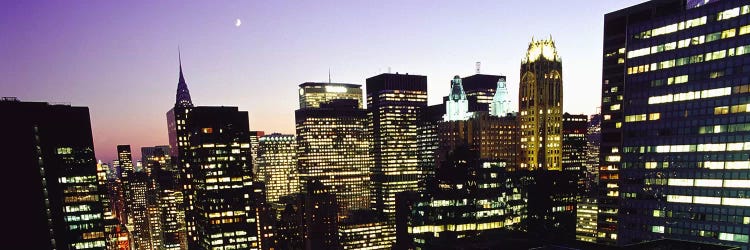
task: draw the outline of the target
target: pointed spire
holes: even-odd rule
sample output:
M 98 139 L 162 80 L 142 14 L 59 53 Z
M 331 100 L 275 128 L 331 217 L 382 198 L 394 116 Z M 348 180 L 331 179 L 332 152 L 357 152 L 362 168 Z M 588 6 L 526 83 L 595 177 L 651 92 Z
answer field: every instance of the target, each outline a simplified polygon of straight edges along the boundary
M 177 86 L 176 101 L 175 106 L 184 107 L 193 107 L 193 105 L 189 91 L 183 74 L 181 62 L 181 53 L 178 45 L 178 53 L 179 73 L 178 88 Z

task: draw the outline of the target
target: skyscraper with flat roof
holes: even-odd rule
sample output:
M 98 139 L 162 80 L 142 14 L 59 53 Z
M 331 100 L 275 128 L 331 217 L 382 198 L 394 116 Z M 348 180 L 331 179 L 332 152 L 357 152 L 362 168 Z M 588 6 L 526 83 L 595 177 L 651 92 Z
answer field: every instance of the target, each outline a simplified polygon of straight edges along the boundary
M 357 101 L 357 107 L 361 109 L 363 104 L 362 97 L 362 92 L 361 85 L 345 83 L 317 82 L 306 82 L 299 85 L 299 97 L 300 109 L 311 108 L 318 108 L 322 104 L 333 100 L 342 99 L 351 99 Z
M 4 163 L 14 168 L 5 175 L 0 192 L 7 202 L 3 209 L 6 214 L 4 221 L 9 226 L 18 227 L 5 230 L 2 237 L 4 247 L 14 249 L 105 249 L 105 231 L 102 205 L 100 198 L 105 192 L 98 182 L 91 127 L 88 108 L 65 105 L 53 105 L 37 102 L 21 102 L 14 98 L 1 98 L 0 103 L 0 117 L 5 118 L 0 125 L 0 137 L 4 141 L 0 146 Z
M 747 175 L 750 168 L 750 137 L 747 112 L 750 101 L 750 3 L 738 0 L 723 0 L 692 5 L 690 1 L 651 1 L 605 15 L 602 109 L 603 113 L 601 159 L 601 178 L 614 181 L 606 181 L 605 197 L 617 197 L 615 209 L 599 203 L 599 210 L 618 209 L 608 218 L 615 217 L 617 231 L 599 231 L 621 244 L 667 238 L 722 244 L 748 248 L 750 229 L 750 182 Z M 600 214 L 599 227 L 612 225 L 603 221 Z
M 418 191 L 420 179 L 423 175 L 418 160 L 418 148 L 417 131 L 419 112 L 427 106 L 427 80 L 426 76 L 404 74 L 382 74 L 366 79 L 367 110 L 369 122 L 369 132 L 373 141 L 371 152 L 374 162 L 372 170 L 372 199 L 376 210 L 383 212 L 391 222 L 395 217 L 395 195 L 400 192 L 407 191 Z

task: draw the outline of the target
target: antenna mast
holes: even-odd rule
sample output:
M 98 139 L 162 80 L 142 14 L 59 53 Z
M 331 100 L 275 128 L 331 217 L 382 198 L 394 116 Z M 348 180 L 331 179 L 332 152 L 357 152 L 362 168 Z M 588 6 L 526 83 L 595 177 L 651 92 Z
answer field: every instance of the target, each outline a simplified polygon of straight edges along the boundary
M 480 74 L 480 70 L 481 62 L 476 62 L 476 74 Z

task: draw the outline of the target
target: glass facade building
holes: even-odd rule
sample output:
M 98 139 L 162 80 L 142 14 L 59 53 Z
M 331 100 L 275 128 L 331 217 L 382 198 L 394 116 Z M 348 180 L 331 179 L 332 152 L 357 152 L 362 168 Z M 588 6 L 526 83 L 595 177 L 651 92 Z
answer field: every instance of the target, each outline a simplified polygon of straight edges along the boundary
M 738 246 L 747 249 L 750 226 L 750 183 L 748 173 L 750 166 L 750 133 L 748 128 L 750 96 L 750 4 L 746 1 L 734 0 L 721 0 L 698 6 L 687 6 L 683 1 L 652 1 L 605 15 L 604 79 L 602 90 L 603 130 L 602 163 L 607 167 L 620 170 L 617 174 L 602 175 L 619 181 L 605 183 L 620 189 L 607 191 L 606 195 L 619 198 L 616 238 L 619 243 L 624 244 L 661 238 L 670 238 Z M 616 69 L 621 73 L 617 78 L 607 72 Z M 619 136 L 619 143 L 613 143 L 612 137 Z

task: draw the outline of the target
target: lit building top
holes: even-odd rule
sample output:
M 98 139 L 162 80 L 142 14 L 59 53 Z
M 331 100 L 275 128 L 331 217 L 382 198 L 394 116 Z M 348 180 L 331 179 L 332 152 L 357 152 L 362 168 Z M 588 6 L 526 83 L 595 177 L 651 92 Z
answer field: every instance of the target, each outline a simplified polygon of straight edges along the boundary
M 506 82 L 506 76 L 501 76 L 497 83 L 497 89 L 490 105 L 490 114 L 493 116 L 500 117 L 504 116 L 510 112 L 510 102 L 507 89 Z
M 361 85 L 344 83 L 335 83 L 327 82 L 329 83 L 315 82 L 306 82 L 299 85 L 299 95 L 300 109 L 311 108 L 318 108 L 322 103 L 326 103 L 338 99 L 350 99 L 357 100 L 358 104 L 358 108 L 362 108 L 363 101 Z
M 179 56 L 179 78 L 177 92 L 176 97 L 176 101 L 175 106 L 184 107 L 193 107 L 193 104 L 191 98 L 183 73 L 181 63 L 181 56 Z
M 444 116 L 444 121 L 467 120 L 471 114 L 468 111 L 468 101 L 462 85 L 462 80 L 457 74 L 451 82 L 451 91 L 446 102 L 446 113 Z
M 534 62 L 542 58 L 551 61 L 561 62 L 561 59 L 558 54 L 553 40 L 551 36 L 550 36 L 549 40 L 536 40 L 536 42 L 532 36 L 532 40 L 529 44 L 529 47 L 527 51 L 526 55 L 522 62 L 526 63 L 528 62 L 530 63 Z

